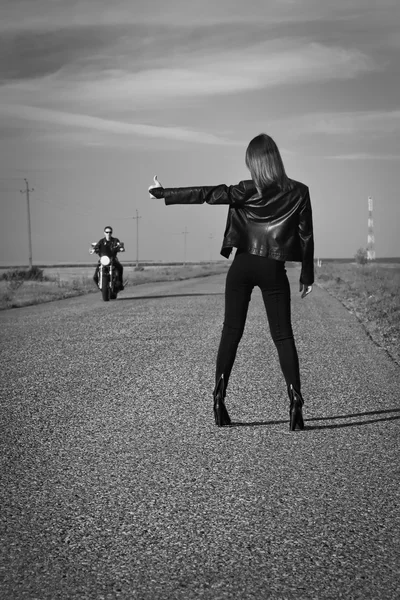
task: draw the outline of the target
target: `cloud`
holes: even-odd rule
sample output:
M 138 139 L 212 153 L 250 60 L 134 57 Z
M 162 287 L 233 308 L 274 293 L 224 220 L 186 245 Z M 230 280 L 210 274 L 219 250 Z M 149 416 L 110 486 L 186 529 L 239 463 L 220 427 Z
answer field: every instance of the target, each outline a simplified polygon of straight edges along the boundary
M 102 133 L 127 137 L 136 137 L 157 138 L 188 142 L 204 144 L 221 145 L 232 145 L 236 143 L 212 134 L 179 127 L 164 127 L 125 122 L 95 117 L 89 115 L 75 114 L 29 106 L 14 106 L 6 105 L 0 107 L 0 112 L 9 117 L 17 117 L 35 123 L 50 124 L 63 128 L 79 130 L 84 129 Z M 82 139 L 81 132 L 77 136 Z
M 4 82 L 8 81 L 29 79 L 55 73 L 68 66 L 75 65 L 75 71 L 83 70 L 86 64 L 92 61 L 96 64 L 96 59 L 104 62 L 107 56 L 114 54 L 118 57 L 118 46 L 115 41 L 119 34 L 123 40 L 127 34 L 130 28 L 122 27 L 118 28 L 108 27 L 85 27 L 81 26 L 77 28 L 64 28 L 51 31 L 31 32 L 6 32 L 0 36 L 0 79 Z M 137 32 L 130 27 L 132 35 Z
M 323 7 L 314 5 L 317 0 L 302 0 L 300 7 L 297 2 L 282 2 L 282 0 L 271 0 L 267 3 L 263 0 L 249 0 L 245 3 L 241 0 L 203 0 L 199 3 L 182 0 L 169 0 L 167 7 L 164 0 L 134 0 L 113 0 L 112 4 L 109 0 L 74 0 L 74 6 L 64 0 L 2 0 L 0 7 L 0 28 L 6 31 L 15 30 L 38 30 L 89 25 L 138 23 L 149 26 L 155 25 L 189 27 L 213 24 L 254 22 L 278 23 L 292 19 L 297 21 L 316 20 L 322 13 L 331 12 L 331 6 L 323 12 Z
M 157 94 L 162 90 L 166 95 L 209 95 L 246 91 L 296 83 L 319 82 L 334 79 L 350 79 L 375 68 L 371 60 L 364 54 L 358 51 L 324 46 L 320 44 L 313 43 L 286 48 L 276 48 L 274 44 L 264 43 L 239 52 L 224 53 L 213 57 L 207 57 L 205 61 L 194 61 L 186 68 L 178 69 L 171 68 L 139 73 L 136 78 L 137 83 L 150 84 Z
M 309 76 L 312 69 L 315 73 L 314 78 L 321 76 L 323 80 L 327 79 L 327 70 L 332 69 L 332 78 L 337 78 L 342 69 L 344 78 L 376 68 L 370 58 L 352 46 L 353 41 L 343 41 L 342 45 L 326 44 L 320 40 L 328 37 L 332 22 L 325 22 L 298 30 L 292 25 L 276 27 L 258 22 L 229 25 L 225 24 L 195 25 L 188 27 L 173 26 L 165 28 L 155 24 L 150 28 L 137 23 L 105 23 L 97 25 L 62 26 L 51 30 L 31 31 L 6 31 L 0 38 L 0 72 L 3 82 L 49 75 L 61 71 L 85 76 L 113 70 L 130 74 L 151 72 L 154 68 L 178 78 L 177 84 L 182 77 L 181 72 L 200 71 L 200 77 L 217 72 L 223 81 L 225 70 L 249 71 L 249 79 L 258 66 L 262 79 L 271 76 L 276 80 L 276 70 L 283 70 L 282 75 Z
M 361 111 L 347 112 L 325 113 L 314 113 L 288 119 L 281 122 L 286 124 L 293 133 L 300 135 L 307 134 L 340 135 L 369 134 L 387 135 L 400 133 L 400 110 L 393 110 L 391 111 Z
M 0 7 L 0 28 L 6 31 L 15 30 L 53 29 L 68 26 L 132 23 L 138 23 L 149 26 L 160 24 L 167 26 L 192 27 L 199 24 L 261 22 L 267 25 L 271 23 L 312 21 L 324 18 L 347 18 L 354 14 L 359 19 L 365 15 L 375 21 L 378 13 L 389 14 L 386 18 L 389 22 L 391 14 L 398 6 L 397 0 L 357 0 L 337 0 L 333 3 L 322 2 L 318 0 L 248 0 L 244 2 L 240 0 L 204 0 L 200 3 L 186 0 L 169 0 L 168 5 L 162 0 L 124 0 L 76 0 L 68 2 L 64 0 L 2 0 Z
M 44 103 L 50 104 L 67 103 L 95 107 L 103 111 L 112 105 L 117 110 L 128 106 L 132 109 L 152 106 L 157 107 L 186 98 L 195 98 L 245 92 L 284 85 L 301 84 L 331 80 L 351 79 L 377 68 L 373 61 L 363 53 L 356 50 L 324 46 L 316 43 L 294 44 L 286 40 L 272 43 L 266 42 L 238 50 L 227 52 L 213 50 L 199 54 L 167 58 L 168 66 L 130 70 L 124 68 L 104 69 L 99 65 L 59 69 L 55 74 L 26 81 L 9 83 L 2 88 L 2 97 L 22 98 L 21 103 Z M 29 100 L 23 100 L 28 93 Z

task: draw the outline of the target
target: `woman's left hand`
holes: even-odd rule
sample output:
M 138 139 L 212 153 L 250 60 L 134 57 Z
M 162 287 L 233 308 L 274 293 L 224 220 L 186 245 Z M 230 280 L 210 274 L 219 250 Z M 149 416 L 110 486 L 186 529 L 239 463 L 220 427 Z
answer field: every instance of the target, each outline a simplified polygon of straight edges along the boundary
M 157 176 L 156 174 L 153 179 L 154 183 L 153 185 L 149 186 L 148 190 L 149 192 L 150 198 L 154 198 L 156 197 L 152 195 L 151 192 L 152 189 L 162 187 L 161 183 L 158 181 Z

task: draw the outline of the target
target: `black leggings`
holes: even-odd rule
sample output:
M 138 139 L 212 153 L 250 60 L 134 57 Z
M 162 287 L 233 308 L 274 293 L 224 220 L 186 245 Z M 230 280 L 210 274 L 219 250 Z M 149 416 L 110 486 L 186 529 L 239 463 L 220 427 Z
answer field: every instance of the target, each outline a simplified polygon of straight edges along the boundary
M 260 287 L 267 314 L 271 335 L 277 349 L 281 368 L 287 385 L 291 384 L 300 393 L 300 384 L 299 363 L 291 323 L 290 288 L 284 262 L 251 254 L 237 252 L 227 275 L 225 294 L 225 313 L 223 329 L 217 357 L 216 372 L 216 385 L 223 373 L 226 389 L 234 362 L 238 346 L 243 334 L 252 291 L 255 286 Z

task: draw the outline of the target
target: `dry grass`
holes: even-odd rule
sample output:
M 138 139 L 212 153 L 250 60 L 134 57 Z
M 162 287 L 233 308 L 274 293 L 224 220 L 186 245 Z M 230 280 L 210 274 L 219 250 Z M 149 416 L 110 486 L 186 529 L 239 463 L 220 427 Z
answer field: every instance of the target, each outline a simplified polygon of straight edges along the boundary
M 43 269 L 46 280 L 40 281 L 23 280 L 14 278 L 8 281 L 0 280 L 0 310 L 42 303 L 90 293 L 99 293 L 92 279 L 94 268 L 77 267 Z M 168 267 L 158 267 L 146 268 L 138 272 L 132 267 L 124 267 L 124 278 L 126 282 L 126 287 L 138 285 L 150 282 L 165 281 L 174 281 L 207 276 L 226 272 L 230 263 L 226 262 L 222 263 L 216 263 Z
M 364 325 L 374 341 L 387 350 L 392 357 L 400 364 L 400 264 L 383 264 L 375 263 L 363 265 L 348 263 L 325 263 L 316 271 L 316 282 L 330 293 L 339 299 Z

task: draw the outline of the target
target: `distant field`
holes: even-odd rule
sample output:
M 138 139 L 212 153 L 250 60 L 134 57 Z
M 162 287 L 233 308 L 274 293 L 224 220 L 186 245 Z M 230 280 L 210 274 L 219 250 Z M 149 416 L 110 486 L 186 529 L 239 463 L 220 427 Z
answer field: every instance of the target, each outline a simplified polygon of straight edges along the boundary
M 384 257 L 382 258 L 377 258 L 372 264 L 376 265 L 387 264 L 400 264 L 400 257 Z M 354 257 L 350 258 L 337 259 L 335 258 L 325 258 L 317 257 L 315 258 L 321 258 L 322 262 L 324 263 L 347 264 L 354 263 Z
M 43 271 L 44 281 L 23 281 L 16 279 L 9 281 L 0 280 L 0 309 L 12 308 L 40 303 L 90 293 L 100 293 L 92 280 L 95 268 L 96 260 L 92 266 L 59 266 L 45 267 Z M 124 279 L 126 287 L 139 285 L 144 283 L 160 281 L 172 281 L 205 276 L 226 272 L 230 265 L 230 261 L 174 266 L 157 266 L 153 265 L 146 267 L 142 270 L 135 270 L 134 266 L 124 265 Z M 1 268 L 0 277 L 10 269 Z

